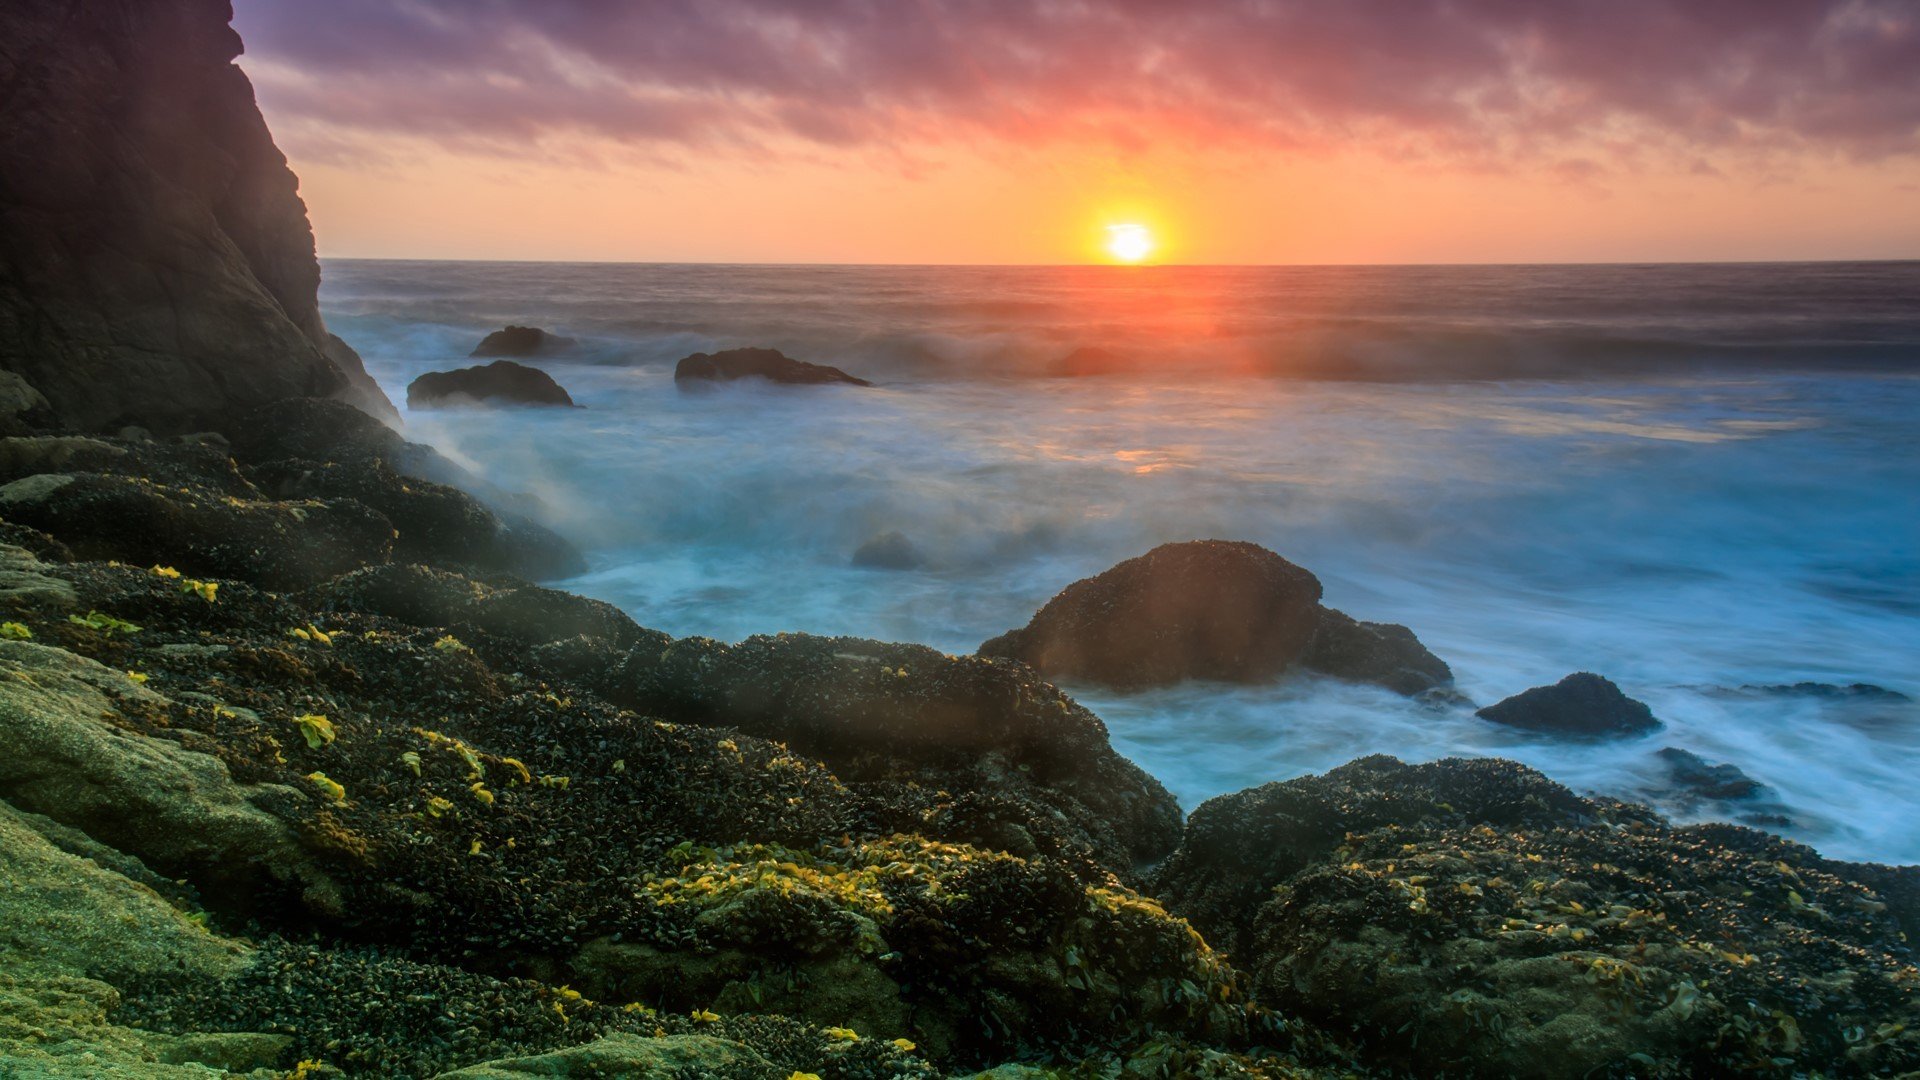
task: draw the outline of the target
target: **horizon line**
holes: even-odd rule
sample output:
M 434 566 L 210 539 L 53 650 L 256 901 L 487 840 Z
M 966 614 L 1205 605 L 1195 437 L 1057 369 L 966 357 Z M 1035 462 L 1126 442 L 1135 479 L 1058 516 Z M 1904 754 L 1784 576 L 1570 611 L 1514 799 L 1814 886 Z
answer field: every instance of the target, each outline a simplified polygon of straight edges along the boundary
M 865 262 L 552 258 L 509 258 L 315 254 L 322 261 L 471 263 L 547 265 L 672 266 L 844 269 L 884 268 L 901 269 L 1065 269 L 1104 268 L 1122 271 L 1142 271 L 1158 269 L 1247 269 L 1467 268 L 1717 266 L 1753 266 L 1903 264 L 1920 262 L 1920 255 L 1893 257 L 1709 259 L 1682 259 L 1534 261 L 1332 262 L 1257 263 L 1247 262 L 1184 263 L 1170 262 L 1118 263 L 1099 261 L 1071 262 Z

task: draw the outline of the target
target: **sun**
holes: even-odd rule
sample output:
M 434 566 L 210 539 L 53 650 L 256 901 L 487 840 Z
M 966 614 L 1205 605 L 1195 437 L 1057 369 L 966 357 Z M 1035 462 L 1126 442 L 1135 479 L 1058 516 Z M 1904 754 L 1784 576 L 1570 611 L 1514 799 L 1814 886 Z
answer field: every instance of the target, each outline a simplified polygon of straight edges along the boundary
M 1136 263 L 1147 257 L 1154 250 L 1154 240 L 1147 227 L 1140 224 L 1115 224 L 1107 226 L 1107 250 L 1116 260 L 1126 263 Z

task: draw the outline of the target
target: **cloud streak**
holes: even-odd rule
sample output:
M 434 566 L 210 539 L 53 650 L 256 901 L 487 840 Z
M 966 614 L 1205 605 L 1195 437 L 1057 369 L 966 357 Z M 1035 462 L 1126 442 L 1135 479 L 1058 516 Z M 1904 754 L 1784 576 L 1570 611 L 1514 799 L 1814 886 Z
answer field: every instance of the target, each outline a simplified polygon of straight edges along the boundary
M 647 153 L 799 147 L 904 150 L 959 140 L 1031 147 L 1069 141 L 1114 147 L 1225 146 L 1313 153 L 1344 148 L 1481 165 L 1538 160 L 1565 171 L 1667 158 L 1699 170 L 1733 157 L 1820 154 L 1861 161 L 1907 158 L 1920 148 L 1920 7 L 1906 0 L 1354 0 L 1195 0 L 649 0 L 239 0 L 247 60 L 277 125 L 291 121 L 335 146 L 392 138 L 513 154 L 582 141 L 613 142 Z

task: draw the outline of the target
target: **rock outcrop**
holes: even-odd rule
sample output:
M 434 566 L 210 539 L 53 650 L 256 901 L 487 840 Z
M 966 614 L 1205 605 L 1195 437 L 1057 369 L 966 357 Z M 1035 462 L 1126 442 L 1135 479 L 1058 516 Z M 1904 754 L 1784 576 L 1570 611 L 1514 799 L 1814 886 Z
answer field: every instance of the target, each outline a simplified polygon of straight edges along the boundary
M 1071 584 L 1036 613 L 1028 625 L 983 643 L 980 655 L 1023 660 L 1047 677 L 1085 680 L 1123 688 L 1151 687 L 1193 678 L 1258 683 L 1300 666 L 1353 680 L 1378 683 L 1407 695 L 1449 684 L 1452 672 L 1403 626 L 1361 622 L 1320 605 L 1321 584 L 1312 573 L 1252 543 L 1207 540 L 1164 545 L 1095 576 Z
M 1478 710 L 1478 717 L 1512 727 L 1538 732 L 1586 737 L 1636 736 L 1658 729 L 1661 725 L 1647 705 L 1625 695 L 1614 682 L 1593 673 L 1579 671 L 1550 686 L 1535 687 Z
M 286 396 L 349 394 L 376 407 L 385 398 L 362 370 L 349 373 L 327 355 L 331 342 L 317 308 L 318 263 L 296 180 L 267 131 L 246 76 L 232 62 L 241 49 L 221 0 L 107 0 L 78 6 L 58 0 L 21 0 L 0 10 L 0 85 L 4 85 L 6 122 L 0 126 L 0 367 L 23 378 L 68 426 L 101 431 L 134 422 L 161 432 L 206 428 L 237 411 Z
M 541 328 L 509 325 L 503 329 L 489 333 L 469 355 L 475 358 L 498 357 L 526 357 L 562 351 L 577 344 L 575 339 L 553 334 Z
M 1583 798 L 1512 762 L 1446 760 L 1420 766 L 1375 756 L 1313 776 L 1212 799 L 1193 814 L 1185 841 L 1159 881 L 1163 898 L 1252 972 L 1256 998 L 1354 1037 L 1362 1056 L 1382 1067 L 1422 1074 L 1525 1077 L 1758 1075 L 1770 1071 L 1898 1075 L 1920 1063 L 1919 1008 L 1908 986 L 1920 973 L 1905 935 L 1920 916 L 1920 871 L 1837 863 L 1797 844 L 1733 825 L 1675 827 L 1641 807 Z M 1807 973 L 1837 969 L 1847 975 L 1825 980 Z
M 681 359 L 675 367 L 674 379 L 682 386 L 704 382 L 737 380 L 743 378 L 762 378 L 776 383 L 795 384 L 847 384 L 865 387 L 873 384 L 835 367 L 795 360 L 774 349 L 764 348 L 739 348 L 713 353 L 697 353 Z
M 463 405 L 498 404 L 561 407 L 576 407 L 570 395 L 546 372 L 507 360 L 498 360 L 490 364 L 440 372 L 429 372 L 418 377 L 408 386 L 407 399 L 409 409 L 424 409 Z

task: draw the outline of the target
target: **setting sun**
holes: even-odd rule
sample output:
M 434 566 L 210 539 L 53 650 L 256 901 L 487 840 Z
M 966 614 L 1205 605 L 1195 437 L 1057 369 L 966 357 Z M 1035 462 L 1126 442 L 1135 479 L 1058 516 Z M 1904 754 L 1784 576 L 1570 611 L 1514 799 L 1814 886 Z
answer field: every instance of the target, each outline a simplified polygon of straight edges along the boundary
M 1153 237 L 1146 226 L 1138 224 L 1116 224 L 1107 227 L 1108 233 L 1107 250 L 1118 261 L 1130 263 L 1141 261 L 1152 252 L 1154 245 Z

